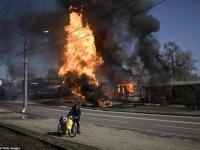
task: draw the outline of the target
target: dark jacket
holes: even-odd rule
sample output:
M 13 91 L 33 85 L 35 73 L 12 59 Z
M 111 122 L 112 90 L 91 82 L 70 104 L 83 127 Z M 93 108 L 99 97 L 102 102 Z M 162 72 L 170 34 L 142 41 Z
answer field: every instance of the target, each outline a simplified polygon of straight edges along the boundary
M 70 111 L 67 116 L 71 116 L 78 117 L 77 121 L 78 120 L 80 120 L 81 110 L 78 106 L 78 109 L 76 111 L 76 104 L 75 107 L 74 105 Z

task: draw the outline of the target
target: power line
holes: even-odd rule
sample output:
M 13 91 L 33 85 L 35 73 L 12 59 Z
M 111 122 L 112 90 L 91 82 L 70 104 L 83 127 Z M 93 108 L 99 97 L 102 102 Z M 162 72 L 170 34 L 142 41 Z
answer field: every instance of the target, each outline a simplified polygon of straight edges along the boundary
M 9 12 L 16 2 L 18 0 L 15 0 L 15 1 L 11 6 L 1 18 L 0 21 L 4 18 L 5 15 Z
M 11 69 L 18 63 L 19 63 L 24 56 L 23 56 L 18 60 L 10 67 L 3 73 L 1 74 L 0 75 L 1 76 L 5 74 L 6 74 L 7 71 Z
M 133 0 L 131 1 L 130 1 L 122 6 L 106 14 L 105 14 L 102 16 L 96 19 L 89 23 L 89 25 L 90 25 L 103 18 L 104 17 L 105 17 L 111 14 L 116 12 L 132 3 L 133 2 L 137 0 Z M 29 49 L 27 50 L 31 50 L 45 45 L 52 42 L 62 38 L 66 36 L 67 34 L 63 35 L 57 38 L 42 44 Z M 23 51 L 21 52 L 15 56 L 14 56 L 6 61 L 2 62 L 0 65 L 1 65 L 7 62 L 8 61 L 9 61 L 14 58 L 23 53 Z M 79 30 L 80 29 L 84 27 L 79 27 L 81 28 L 78 28 L 73 31 L 69 33 L 68 34 L 70 34 L 74 32 Z M 142 2 L 144 0 L 139 1 L 139 2 L 134 5 L 136 5 Z
M 0 16 L 9 4 L 11 1 L 12 0 L 9 0 L 9 1 L 0 13 Z
M 143 10 L 139 12 L 132 15 L 131 16 L 121 20 L 118 22 L 104 28 L 96 31 L 91 34 L 89 34 L 83 37 L 77 39 L 66 44 L 59 45 L 55 47 L 39 51 L 35 52 L 27 53 L 30 54 L 38 53 L 50 50 L 63 46 L 77 41 L 87 37 L 95 34 L 99 32 L 107 29 L 113 26 L 115 26 L 115 25 L 127 20 L 146 11 L 164 2 L 165 1 L 167 0 L 162 0 L 164 1 L 161 1 Z
M 5 61 L 0 64 L 1 65 L 5 63 L 18 56 L 22 54 L 23 52 L 24 51 L 21 52 L 16 55 Z
M 131 16 L 124 19 L 118 22 L 107 27 L 100 30 L 96 31 L 91 34 L 89 34 L 85 36 L 75 40 L 69 43 L 72 43 L 79 40 L 87 37 L 99 32 L 111 27 L 122 22 L 131 18 L 132 17 L 142 13 L 160 4 L 164 2 L 165 1 L 167 0 L 162 0 L 164 1 L 161 1 L 145 9 L 144 10 L 132 15 Z M 53 49 L 58 48 L 58 47 L 66 45 L 67 44 L 61 44 L 63 45 L 59 45 L 55 47 L 48 49 L 36 52 L 28 53 L 29 54 L 37 53 L 42 52 Z M 9 68 L 13 68 L 24 56 L 22 57 L 12 66 Z M 5 72 L 4 73 L 0 75 L 1 76 L 7 72 L 7 71 Z M 24 53 L 22 52 L 16 55 L 21 55 L 19 54 Z
M 89 23 L 87 24 L 90 25 L 107 16 L 118 11 L 123 8 L 127 6 L 133 2 L 137 0 L 133 0 L 131 1 L 130 1 L 122 6 L 106 14 L 105 14 L 102 16 L 96 19 Z M 65 34 L 52 40 L 42 44 L 28 49 L 29 50 L 31 50 L 45 45 L 49 43 L 53 42 L 62 38 L 66 36 L 67 35 L 71 34 L 77 31 L 82 28 L 84 27 L 80 27 L 71 32 L 67 34 Z M 134 5 L 136 5 L 142 2 L 144 0 L 140 1 L 139 2 Z

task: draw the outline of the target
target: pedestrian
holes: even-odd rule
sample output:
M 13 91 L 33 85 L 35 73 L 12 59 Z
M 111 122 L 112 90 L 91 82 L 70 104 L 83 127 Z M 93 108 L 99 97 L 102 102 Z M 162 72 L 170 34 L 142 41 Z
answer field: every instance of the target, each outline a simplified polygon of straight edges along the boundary
M 72 108 L 68 114 L 68 116 L 73 116 L 74 117 L 73 122 L 74 123 L 78 124 L 77 125 L 77 133 L 81 133 L 80 130 L 80 121 L 81 109 L 80 108 L 76 103 Z

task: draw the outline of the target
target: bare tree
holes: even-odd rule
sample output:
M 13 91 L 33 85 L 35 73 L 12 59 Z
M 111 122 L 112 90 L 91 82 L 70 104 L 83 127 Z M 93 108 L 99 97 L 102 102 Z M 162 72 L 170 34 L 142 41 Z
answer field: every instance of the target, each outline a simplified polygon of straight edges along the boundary
M 158 73 L 154 73 L 152 74 L 151 75 L 149 81 L 150 92 L 152 96 L 153 94 L 153 99 L 154 107 L 156 102 L 155 100 L 157 99 L 155 99 L 158 92 L 159 84 L 159 79 L 158 81 L 159 75 Z
M 153 99 L 154 106 L 156 104 L 156 100 L 160 100 L 157 102 L 159 102 L 161 106 L 165 106 L 169 104 L 170 94 L 171 88 L 172 88 L 169 83 L 170 79 L 170 77 L 168 73 L 164 71 L 163 72 L 157 73 L 153 73 L 150 75 L 149 84 L 148 82 L 149 86 L 149 90 L 151 95 L 151 99 L 152 97 Z
M 160 58 L 162 63 L 164 67 L 171 71 L 172 78 L 175 83 L 175 78 L 181 78 L 190 77 L 191 73 L 191 71 L 195 70 L 196 68 L 194 65 L 196 61 L 192 57 L 192 52 L 189 50 L 185 52 L 180 49 L 178 45 L 174 42 L 169 42 L 164 44 L 164 51 L 161 53 Z
M 28 73 L 28 79 L 33 79 L 37 77 L 34 73 Z
M 146 70 L 142 67 L 136 67 L 136 69 L 135 67 L 133 71 L 134 77 L 135 81 L 136 79 L 137 85 L 137 91 L 139 95 L 136 96 L 139 96 L 139 101 L 143 103 L 144 106 L 145 104 L 145 98 L 144 100 L 142 93 L 143 95 L 142 91 L 143 93 L 143 87 L 145 84 L 146 78 L 147 80 L 147 74 L 148 76 L 147 70 Z
M 47 72 L 47 75 L 46 76 L 48 79 L 59 78 L 58 71 L 57 69 L 53 68 L 49 68 Z
M 49 86 L 51 83 L 51 82 L 61 80 L 61 79 L 58 74 L 58 70 L 54 68 L 49 68 L 47 72 L 47 75 L 46 75 L 48 82 L 48 88 Z
M 160 101 L 160 105 L 163 106 L 169 105 L 169 102 L 171 94 L 170 95 L 172 87 L 169 83 L 170 81 L 170 75 L 166 72 L 162 72 L 159 76 L 158 80 L 160 84 L 159 87 L 158 92 L 160 96 L 159 95 Z

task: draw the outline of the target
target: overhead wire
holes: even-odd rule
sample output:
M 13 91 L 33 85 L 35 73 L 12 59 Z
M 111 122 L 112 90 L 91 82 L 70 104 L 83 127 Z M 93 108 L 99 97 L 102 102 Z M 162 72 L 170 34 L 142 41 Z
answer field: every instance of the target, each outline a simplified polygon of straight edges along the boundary
M 0 16 L 9 4 L 11 1 L 12 0 L 9 0 L 9 1 L 0 13 Z
M 16 55 L 5 61 L 0 64 L 1 65 L 5 63 L 18 56 L 24 53 L 22 52 L 21 52 Z
M 131 2 L 125 4 L 119 8 L 102 16 L 91 22 L 90 25 L 102 18 L 115 12 L 128 5 L 134 1 L 136 1 L 134 0 L 133 1 L 129 1 Z M 1 63 L 0 65 L 1 65 L 7 62 L 8 61 L 9 61 L 14 58 L 22 54 L 23 52 L 24 51 L 21 52 L 18 54 L 14 56 L 8 60 Z M 83 27 L 81 27 L 75 30 L 70 33 L 67 33 L 70 34 L 74 32 L 77 31 Z M 4 72 L 4 73 L 0 75 L 1 76 L 7 72 L 8 71 Z M 23 58 L 24 57 L 20 58 L 21 59 L 17 62 L 16 63 L 16 64 Z M 53 41 L 57 40 L 59 38 L 52 40 Z M 58 47 L 62 46 L 64 45 L 59 45 Z M 62 36 L 58 38 L 64 37 Z M 79 40 L 81 39 L 78 39 L 75 41 Z M 65 37 L 66 35 L 67 34 L 64 35 Z M 11 66 L 14 67 L 14 66 L 15 65 Z M 91 35 L 86 35 L 89 36 Z M 104 28 L 103 30 L 105 30 Z M 84 36 L 83 38 L 85 38 Z M 75 42 L 74 40 L 73 42 Z M 46 42 L 45 44 L 47 44 Z M 63 44 L 65 45 L 67 44 Z
M 5 16 L 11 9 L 17 1 L 18 0 L 15 0 L 15 1 L 11 6 L 6 12 L 0 19 L 0 22 Z
M 80 40 L 87 37 L 99 32 L 111 27 L 122 22 L 131 18 L 134 16 L 135 16 L 144 12 L 162 3 L 167 0 L 162 0 L 164 1 L 161 1 L 145 9 L 144 10 L 134 14 L 129 17 L 123 19 L 118 22 L 107 27 L 100 30 L 96 31 L 91 34 L 89 34 L 85 36 L 70 42 L 71 43 L 75 42 L 76 41 Z M 58 47 L 66 45 L 66 44 L 61 44 L 63 45 L 59 45 L 55 47 L 48 49 L 40 51 L 29 53 L 28 52 L 29 56 L 31 54 L 43 52 L 49 50 L 54 49 Z M 23 57 L 19 59 L 20 60 L 16 62 L 12 67 L 13 69 L 14 65 L 15 65 L 20 61 Z M 0 75 L 1 76 L 6 73 L 6 72 Z M 68 44 L 70 43 L 66 43 Z
M 129 5 L 133 2 L 137 0 L 133 0 L 131 1 L 130 1 L 122 6 L 108 13 L 103 15 L 104 16 L 101 16 L 98 18 L 94 20 L 89 23 L 88 24 L 90 25 L 103 18 L 104 17 L 105 17 L 120 10 L 121 9 Z M 43 46 L 48 44 L 49 43 L 53 42 L 62 38 L 66 36 L 67 35 L 79 30 L 80 29 L 84 27 L 80 27 L 71 32 L 67 34 L 65 34 L 59 37 L 47 42 L 37 46 L 36 46 L 32 48 L 27 49 L 30 50 Z M 7 62 L 8 61 L 9 61 L 14 58 L 23 53 L 23 51 L 18 54 L 12 57 L 6 61 L 2 62 L 0 65 L 1 65 Z M 136 5 L 140 3 L 144 0 L 140 0 L 138 1 L 140 2 L 136 3 Z
M 11 9 L 17 1 L 18 0 L 15 0 L 15 1 L 6 12 L 0 19 L 0 22 L 5 16 Z M 20 52 L 20 53 L 3 62 L 1 63 L 0 64 L 1 65 L 5 63 L 18 56 L 23 52 Z M 0 14 L 0 16 L 3 11 L 4 11 L 11 1 L 12 0 L 10 0 L 1 12 Z
M 89 34 L 85 36 L 82 37 L 70 42 L 56 46 L 52 48 L 47 49 L 35 52 L 31 52 L 27 54 L 30 54 L 28 55 L 38 53 L 50 50 L 63 46 L 77 41 L 87 37 L 95 34 L 99 32 L 107 29 L 113 26 L 115 26 L 115 25 L 127 20 L 133 17 L 146 11 L 164 2 L 165 1 L 167 0 L 162 0 L 164 1 L 161 1 L 143 10 L 128 17 L 123 19 L 118 22 L 104 28 L 96 31 L 91 34 Z
M 103 15 L 104 16 L 101 16 L 98 18 L 88 23 L 88 25 L 91 25 L 101 19 L 107 16 L 116 12 L 125 7 L 129 5 L 133 2 L 137 0 L 133 0 L 131 1 L 130 1 L 122 6 L 108 13 Z M 45 45 L 60 39 L 66 36 L 67 35 L 71 34 L 77 31 L 82 28 L 84 27 L 80 27 L 76 29 L 71 32 L 68 33 L 56 38 L 52 40 L 42 44 L 28 49 L 29 50 L 31 50 Z M 142 1 L 144 0 L 140 1 L 136 4 L 143 2 Z
M 4 73 L 0 74 L 1 77 L 3 75 L 6 74 L 7 71 L 13 68 L 16 64 L 20 62 L 23 57 L 24 59 L 24 56 L 23 56 L 15 62 L 12 66 L 7 69 Z

